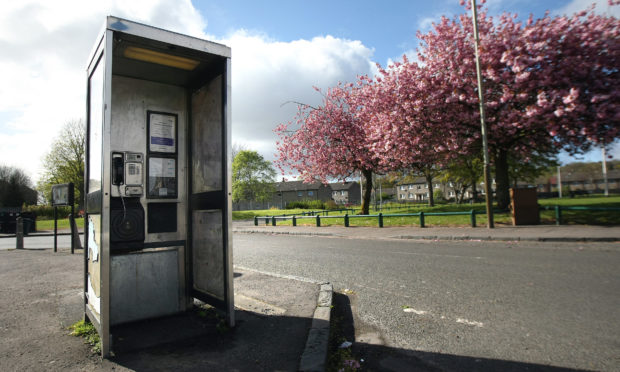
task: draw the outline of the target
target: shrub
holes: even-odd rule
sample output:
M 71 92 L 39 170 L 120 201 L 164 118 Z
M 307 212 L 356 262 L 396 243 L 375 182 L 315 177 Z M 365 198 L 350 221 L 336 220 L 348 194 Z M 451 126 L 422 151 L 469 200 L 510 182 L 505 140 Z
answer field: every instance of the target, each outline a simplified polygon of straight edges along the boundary
M 321 209 L 321 210 L 326 208 L 323 202 L 319 200 L 301 200 L 303 201 L 298 201 L 288 202 L 286 206 L 286 209 L 314 209 L 316 210 Z
M 26 206 L 22 208 L 22 212 L 32 212 L 36 215 L 37 219 L 43 220 L 50 219 L 54 219 L 54 207 L 50 205 L 35 205 L 31 206 Z M 68 217 L 71 212 L 71 208 L 68 206 L 62 206 L 58 208 L 58 219 L 63 219 Z M 79 213 L 78 209 L 76 207 L 76 218 Z
M 341 209 L 341 205 L 340 207 L 334 200 L 330 200 L 326 202 L 324 208 L 330 210 L 334 210 Z
M 444 198 L 444 193 L 440 190 L 435 190 L 433 193 L 434 201 L 437 202 L 442 202 L 446 201 L 445 196 Z

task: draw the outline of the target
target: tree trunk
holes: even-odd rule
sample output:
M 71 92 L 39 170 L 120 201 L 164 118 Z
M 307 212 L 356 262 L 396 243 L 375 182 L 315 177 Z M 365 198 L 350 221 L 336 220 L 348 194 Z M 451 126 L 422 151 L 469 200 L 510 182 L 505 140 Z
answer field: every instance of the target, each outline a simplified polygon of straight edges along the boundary
M 457 204 L 459 204 L 459 205 L 463 203 L 464 196 L 466 191 L 467 187 L 466 185 L 461 185 L 463 186 L 459 187 L 460 191 L 458 197 Z
M 478 193 L 476 185 L 476 182 L 472 182 L 472 198 L 474 203 L 476 203 L 478 199 Z
M 506 150 L 498 150 L 495 155 L 495 173 L 496 191 L 496 195 L 497 205 L 499 209 L 503 210 L 507 209 L 510 204 L 509 188 L 510 186 L 509 182 L 508 163 L 508 155 Z
M 372 190 L 372 170 L 361 170 L 365 180 L 364 184 L 363 197 L 361 207 L 361 215 L 365 215 L 369 214 L 369 208 Z
M 428 191 L 429 197 L 429 206 L 432 207 L 434 206 L 434 198 L 432 184 L 433 179 L 432 175 L 427 175 L 425 176 L 429 192 Z

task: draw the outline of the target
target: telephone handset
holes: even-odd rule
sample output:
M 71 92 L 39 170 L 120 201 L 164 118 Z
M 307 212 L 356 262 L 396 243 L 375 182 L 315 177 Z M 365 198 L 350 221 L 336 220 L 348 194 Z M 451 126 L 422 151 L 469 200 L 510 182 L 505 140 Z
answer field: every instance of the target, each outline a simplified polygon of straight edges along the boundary
M 113 161 L 112 168 L 113 166 L 112 177 L 112 185 L 118 185 L 124 184 L 124 154 L 120 153 L 113 153 Z
M 136 152 L 119 152 L 112 152 L 112 177 L 111 182 L 112 186 L 111 191 L 113 197 L 138 197 L 143 195 L 143 154 Z

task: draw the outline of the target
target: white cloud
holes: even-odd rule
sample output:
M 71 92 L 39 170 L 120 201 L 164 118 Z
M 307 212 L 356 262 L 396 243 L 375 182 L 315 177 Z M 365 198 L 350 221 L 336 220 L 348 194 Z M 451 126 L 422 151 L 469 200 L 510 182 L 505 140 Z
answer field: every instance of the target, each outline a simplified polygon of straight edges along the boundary
M 52 2 L 40 0 L 21 0 L 3 3 L 0 12 L 0 83 L 0 163 L 24 168 L 35 181 L 38 177 L 42 157 L 49 149 L 52 141 L 64 123 L 72 119 L 83 118 L 85 111 L 85 69 L 88 56 L 107 15 L 114 15 L 196 36 L 204 36 L 206 22 L 192 5 L 190 0 L 128 1 L 113 0 L 103 1 L 57 0 Z
M 294 101 L 314 105 L 320 101 L 321 95 L 314 90 L 313 86 L 325 89 L 340 82 L 354 81 L 358 74 L 370 74 L 374 65 L 370 60 L 373 51 L 357 41 L 338 39 L 330 36 L 316 37 L 311 40 L 299 40 L 288 42 L 280 42 L 259 34 L 252 34 L 241 29 L 221 42 L 232 47 L 232 74 L 233 122 L 232 135 L 235 142 L 247 144 L 250 149 L 255 149 L 268 159 L 273 159 L 276 137 L 272 130 L 279 124 L 287 122 L 293 119 L 297 109 L 295 104 L 285 102 Z
M 571 15 L 575 13 L 583 10 L 589 7 L 592 3 L 596 3 L 595 13 L 609 16 L 620 17 L 620 6 L 611 6 L 608 4 L 608 0 L 573 0 L 565 6 L 561 8 L 554 11 L 553 14 L 564 15 Z
M 96 2 L 77 0 L 59 0 L 52 2 L 41 0 L 22 0 L 3 4 L 0 14 L 0 83 L 0 163 L 24 168 L 36 182 L 40 172 L 41 160 L 64 123 L 73 119 L 85 117 L 85 69 L 88 56 L 108 14 L 187 34 L 212 40 L 205 32 L 206 20 L 189 0 L 146 0 L 134 1 L 112 0 Z M 341 81 L 353 81 L 358 74 L 372 73 L 375 64 L 370 59 L 373 51 L 358 41 L 345 40 L 328 36 L 283 43 L 260 34 L 240 30 L 221 40 L 214 40 L 232 46 L 233 142 L 245 144 L 271 160 L 275 151 L 274 126 L 292 119 L 297 109 L 294 104 L 282 105 L 285 101 L 297 101 L 315 105 L 322 97 L 311 87 L 316 86 L 324 89 Z

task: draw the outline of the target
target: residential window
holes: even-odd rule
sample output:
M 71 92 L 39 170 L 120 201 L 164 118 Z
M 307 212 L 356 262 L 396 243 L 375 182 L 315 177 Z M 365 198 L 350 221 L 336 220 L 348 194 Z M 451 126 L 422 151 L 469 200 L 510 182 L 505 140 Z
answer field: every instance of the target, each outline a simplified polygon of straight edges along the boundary
M 297 195 L 299 196 L 297 197 L 302 197 L 303 196 L 303 192 L 302 191 L 298 191 Z
M 343 190 L 342 189 L 341 194 L 342 196 L 346 196 L 347 195 L 347 191 Z
M 402 191 L 406 190 L 406 185 L 401 185 L 400 188 L 401 192 Z
M 413 189 L 414 187 L 414 185 L 409 185 L 409 189 Z
M 405 199 L 406 195 L 404 194 L 400 194 L 400 199 Z
M 439 189 L 440 188 L 440 184 L 438 183 L 435 184 L 435 189 Z
M 411 199 L 415 196 L 414 195 L 413 193 L 409 193 L 408 196 L 409 199 Z
M 450 191 L 449 194 L 450 197 L 456 196 L 455 195 L 454 191 Z
M 307 192 L 308 196 L 313 196 L 314 192 L 313 194 L 313 190 L 312 192 L 311 190 Z
M 425 184 L 424 187 L 426 189 L 428 189 L 428 184 Z
M 417 189 L 420 190 L 421 189 L 421 185 L 417 185 Z

